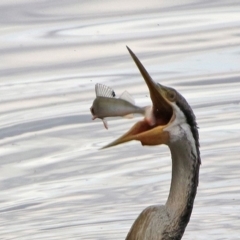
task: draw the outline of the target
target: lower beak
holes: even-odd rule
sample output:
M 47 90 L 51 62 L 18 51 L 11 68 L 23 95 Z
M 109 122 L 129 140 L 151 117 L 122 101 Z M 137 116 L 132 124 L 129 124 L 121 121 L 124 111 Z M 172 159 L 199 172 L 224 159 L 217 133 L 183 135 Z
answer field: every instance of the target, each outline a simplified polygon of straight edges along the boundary
M 169 103 L 165 100 L 164 95 L 164 91 L 163 87 L 159 84 L 155 83 L 142 64 L 133 52 L 127 47 L 130 54 L 136 64 L 146 83 L 149 89 L 151 99 L 153 104 L 151 117 L 150 121 L 145 118 L 144 120 L 137 123 L 126 133 L 122 136 L 116 140 L 102 148 L 107 148 L 113 146 L 126 142 L 133 140 L 139 141 L 144 145 L 152 145 L 167 144 L 169 140 L 169 134 L 166 130 L 165 132 L 164 129 L 171 119 L 173 114 L 173 110 Z M 151 125 L 148 123 L 153 121 L 154 125 Z

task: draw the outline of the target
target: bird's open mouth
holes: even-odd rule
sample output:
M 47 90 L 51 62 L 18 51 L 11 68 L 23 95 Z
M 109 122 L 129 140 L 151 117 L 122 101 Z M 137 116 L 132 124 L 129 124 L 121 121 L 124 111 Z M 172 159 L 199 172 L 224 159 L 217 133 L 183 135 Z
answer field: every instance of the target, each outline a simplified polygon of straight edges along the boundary
M 173 109 L 168 101 L 165 96 L 166 92 L 165 88 L 159 84 L 155 83 L 144 67 L 134 53 L 127 47 L 130 54 L 136 64 L 144 79 L 149 89 L 150 95 L 152 102 L 152 107 L 150 115 L 146 117 L 141 121 L 137 122 L 129 131 L 119 138 L 111 143 L 102 148 L 107 148 L 113 146 L 126 142 L 133 140 L 139 141 L 144 145 L 152 145 L 167 144 L 169 140 L 169 133 L 163 129 L 174 119 Z

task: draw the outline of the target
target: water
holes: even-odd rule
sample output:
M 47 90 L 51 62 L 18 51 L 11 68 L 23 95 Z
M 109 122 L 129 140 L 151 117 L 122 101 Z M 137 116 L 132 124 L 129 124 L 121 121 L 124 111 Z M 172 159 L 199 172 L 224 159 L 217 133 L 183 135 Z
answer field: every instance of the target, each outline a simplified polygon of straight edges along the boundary
M 150 99 L 146 86 L 125 47 L 126 44 L 135 52 L 155 80 L 175 88 L 183 94 L 194 109 L 200 129 L 202 163 L 200 177 L 200 182 L 192 216 L 183 239 L 240 239 L 240 188 L 239 184 L 240 126 L 240 65 L 239 61 L 240 49 L 240 5 L 239 1 L 173 1 L 101 1 L 19 1 L 4 1 L 0 2 L 0 54 L 1 58 L 0 75 L 0 212 L 0 239 L 124 239 L 133 221 L 146 206 L 159 203 L 164 204 L 168 194 L 171 174 L 171 163 L 168 149 L 164 146 L 154 147 L 142 147 L 137 141 L 101 152 L 97 149 L 118 137 L 131 127 L 139 118 L 131 119 L 115 119 L 109 121 L 109 131 L 105 130 L 101 121 L 92 121 L 89 110 L 95 96 L 94 86 L 97 82 L 112 86 L 118 95 L 126 89 L 134 96 L 138 105 L 150 104 Z

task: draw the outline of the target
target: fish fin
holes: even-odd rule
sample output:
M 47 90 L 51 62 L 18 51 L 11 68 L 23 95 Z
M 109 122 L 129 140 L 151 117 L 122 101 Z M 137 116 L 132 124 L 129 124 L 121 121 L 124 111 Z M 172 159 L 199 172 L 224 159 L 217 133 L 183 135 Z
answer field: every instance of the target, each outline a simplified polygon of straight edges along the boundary
M 96 96 L 99 97 L 99 96 L 104 97 L 114 98 L 116 95 L 113 89 L 105 85 L 97 83 L 95 86 L 95 88 Z
M 103 123 L 105 128 L 108 129 L 107 119 L 106 121 L 106 119 L 102 119 Z
M 132 114 L 126 114 L 128 115 L 124 115 L 123 117 L 129 119 L 133 118 L 135 116 Z
M 126 91 L 124 91 L 120 96 L 119 98 L 131 103 L 131 104 L 135 104 L 135 102 L 131 95 Z

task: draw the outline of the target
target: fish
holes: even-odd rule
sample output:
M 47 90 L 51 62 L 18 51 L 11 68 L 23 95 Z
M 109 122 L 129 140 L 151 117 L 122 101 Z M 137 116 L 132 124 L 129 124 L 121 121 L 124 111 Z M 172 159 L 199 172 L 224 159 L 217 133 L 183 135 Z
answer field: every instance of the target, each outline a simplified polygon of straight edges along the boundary
M 106 119 L 104 118 L 109 117 L 119 117 L 132 118 L 133 114 L 137 114 L 146 115 L 150 112 L 151 107 L 150 106 L 144 107 L 139 107 L 135 105 L 135 101 L 127 91 L 124 91 L 117 99 L 115 93 L 113 89 L 105 85 L 97 83 L 95 86 L 95 90 L 96 96 L 90 109 L 92 116 L 92 120 L 94 120 L 98 118 L 102 120 L 105 128 L 108 129 L 108 125 Z

